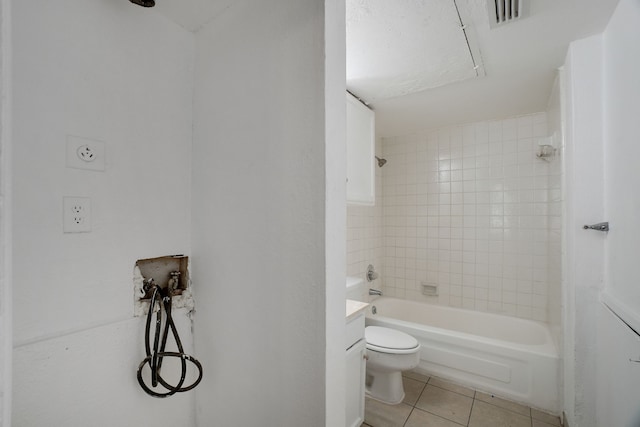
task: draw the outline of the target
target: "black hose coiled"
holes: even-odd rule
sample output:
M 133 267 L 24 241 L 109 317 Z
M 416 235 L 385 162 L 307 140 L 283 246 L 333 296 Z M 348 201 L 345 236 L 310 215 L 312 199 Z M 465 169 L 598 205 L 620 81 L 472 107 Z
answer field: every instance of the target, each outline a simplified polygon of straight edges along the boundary
M 198 360 L 185 353 L 171 314 L 172 298 L 171 289 L 164 290 L 153 284 L 151 288 L 152 293 L 147 317 L 145 333 L 145 345 L 146 357 L 140 364 L 137 371 L 137 378 L 140 385 L 145 392 L 154 397 L 162 398 L 170 396 L 178 392 L 188 391 L 196 387 L 202 379 L 203 373 L 202 366 Z M 174 385 L 169 384 L 161 377 L 161 368 L 164 357 L 175 357 L 181 359 L 181 375 L 178 384 Z M 199 371 L 198 378 L 190 385 L 183 387 L 187 370 L 187 361 L 191 362 Z M 142 371 L 145 365 L 149 365 L 151 372 L 151 383 L 154 388 L 161 384 L 168 392 L 157 392 L 151 389 L 143 380 Z M 153 312 L 159 295 L 162 296 L 162 303 L 156 315 L 156 325 L 152 349 L 150 343 L 150 329 Z M 165 350 L 170 328 L 178 348 L 178 352 L 167 352 Z M 161 341 L 162 318 L 162 306 L 167 315 Z

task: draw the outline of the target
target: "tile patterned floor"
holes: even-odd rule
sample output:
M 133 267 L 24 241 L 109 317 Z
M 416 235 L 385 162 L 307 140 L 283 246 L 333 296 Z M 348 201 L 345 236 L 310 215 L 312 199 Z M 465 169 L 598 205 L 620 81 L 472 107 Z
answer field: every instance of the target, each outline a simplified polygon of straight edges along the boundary
M 531 408 L 477 391 L 434 377 L 429 377 L 407 371 L 404 376 L 405 398 L 402 404 L 389 405 L 367 398 L 365 405 L 365 422 L 361 427 L 540 427 L 555 427 L 561 425 L 559 418 Z

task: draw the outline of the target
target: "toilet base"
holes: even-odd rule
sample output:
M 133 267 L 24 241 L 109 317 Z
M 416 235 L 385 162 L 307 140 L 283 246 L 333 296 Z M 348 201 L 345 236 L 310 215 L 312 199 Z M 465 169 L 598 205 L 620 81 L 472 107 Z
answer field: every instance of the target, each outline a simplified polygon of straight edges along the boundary
M 382 372 L 368 369 L 366 377 L 366 395 L 369 397 L 384 403 L 395 405 L 401 403 L 404 399 L 405 395 L 401 371 L 388 372 Z

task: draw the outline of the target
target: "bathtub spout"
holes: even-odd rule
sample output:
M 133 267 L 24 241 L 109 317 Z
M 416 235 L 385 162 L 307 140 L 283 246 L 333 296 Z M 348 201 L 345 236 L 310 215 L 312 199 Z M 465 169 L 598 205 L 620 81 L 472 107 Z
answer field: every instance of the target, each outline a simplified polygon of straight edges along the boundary
M 379 290 L 373 289 L 369 289 L 369 295 L 382 296 L 382 292 Z

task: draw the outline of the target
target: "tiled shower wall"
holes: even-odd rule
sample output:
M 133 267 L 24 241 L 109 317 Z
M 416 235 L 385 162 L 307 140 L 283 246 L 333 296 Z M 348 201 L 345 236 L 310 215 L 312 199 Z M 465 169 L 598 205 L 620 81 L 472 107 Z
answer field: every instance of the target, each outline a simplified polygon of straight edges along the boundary
M 549 320 L 549 259 L 560 256 L 559 246 L 549 244 L 550 212 L 553 216 L 552 226 L 556 226 L 556 205 L 550 210 L 550 195 L 560 193 L 559 168 L 549 168 L 553 163 L 536 158 L 537 138 L 548 136 L 546 112 L 514 118 L 453 126 L 410 136 L 383 139 L 382 154 L 389 161 L 382 170 L 383 266 L 385 295 L 439 304 L 493 312 L 542 321 Z M 424 296 L 422 290 L 422 284 L 438 286 L 438 296 Z M 359 235 L 350 221 L 349 233 Z M 375 229 L 376 219 L 367 219 L 368 223 Z

